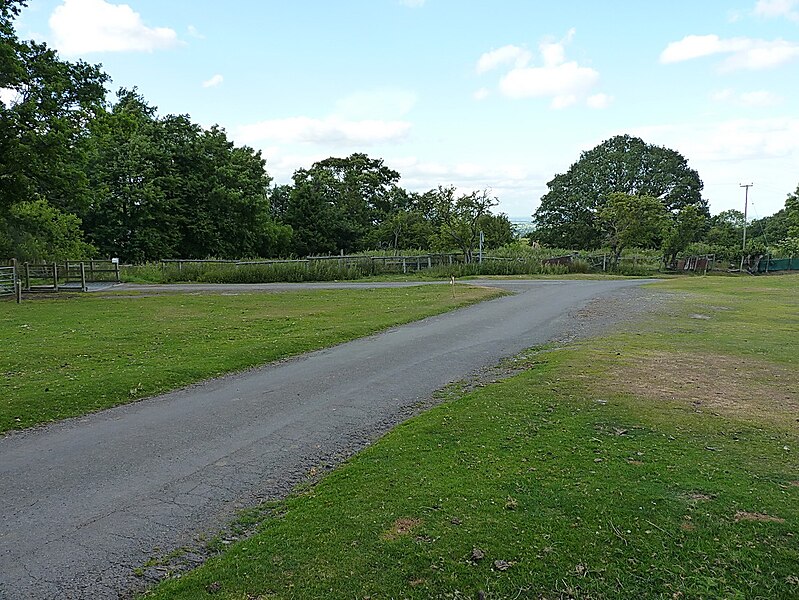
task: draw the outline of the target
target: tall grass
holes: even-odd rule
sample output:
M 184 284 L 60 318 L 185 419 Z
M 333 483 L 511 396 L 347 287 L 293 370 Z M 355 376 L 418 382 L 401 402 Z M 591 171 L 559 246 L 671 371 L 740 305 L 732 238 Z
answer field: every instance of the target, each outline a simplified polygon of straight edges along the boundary
M 124 267 L 122 275 L 126 282 L 150 283 L 170 283 L 185 282 L 208 283 L 257 283 L 353 280 L 382 275 L 403 275 L 403 266 L 363 257 L 358 258 L 315 260 L 308 261 L 241 264 L 218 262 L 152 263 Z M 541 257 L 513 257 L 485 258 L 482 263 L 454 261 L 450 264 L 441 264 L 427 268 L 426 259 L 421 259 L 418 264 L 421 268 L 417 270 L 417 262 L 409 259 L 406 264 L 407 271 L 417 277 L 442 278 L 487 275 L 509 275 L 582 273 L 590 271 L 587 262 L 578 260 L 569 265 L 542 265 Z

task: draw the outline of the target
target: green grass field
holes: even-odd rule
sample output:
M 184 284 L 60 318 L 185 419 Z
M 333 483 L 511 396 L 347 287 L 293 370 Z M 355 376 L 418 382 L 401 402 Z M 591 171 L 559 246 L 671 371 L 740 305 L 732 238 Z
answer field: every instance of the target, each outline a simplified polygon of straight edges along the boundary
M 468 393 L 451 392 L 449 401 L 404 424 L 322 480 L 243 518 L 259 522 L 256 535 L 233 545 L 198 569 L 151 591 L 147 597 L 168 599 L 379 598 L 769 598 L 799 598 L 799 315 L 799 276 L 750 278 L 689 278 L 655 284 L 670 295 L 660 315 L 618 333 L 560 348 L 542 348 L 526 353 L 523 373 Z
M 456 292 L 444 285 L 393 289 L 315 291 L 229 295 L 70 295 L 53 299 L 35 298 L 19 304 L 0 302 L 0 324 L 4 350 L 0 356 L 0 432 L 27 427 L 114 406 L 205 379 L 354 339 L 380 330 L 498 295 L 496 291 L 456 285 Z

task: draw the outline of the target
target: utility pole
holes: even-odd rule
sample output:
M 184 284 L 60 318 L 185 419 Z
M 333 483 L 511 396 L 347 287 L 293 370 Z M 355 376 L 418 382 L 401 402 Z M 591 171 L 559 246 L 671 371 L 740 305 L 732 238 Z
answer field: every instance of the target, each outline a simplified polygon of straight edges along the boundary
M 740 184 L 739 188 L 740 187 L 745 188 L 745 200 L 744 215 L 743 234 L 742 251 L 742 255 L 741 262 L 739 270 L 743 272 L 743 266 L 744 258 L 746 251 L 746 236 L 747 226 L 748 204 L 748 192 L 750 187 L 753 187 L 753 183 L 748 184 Z

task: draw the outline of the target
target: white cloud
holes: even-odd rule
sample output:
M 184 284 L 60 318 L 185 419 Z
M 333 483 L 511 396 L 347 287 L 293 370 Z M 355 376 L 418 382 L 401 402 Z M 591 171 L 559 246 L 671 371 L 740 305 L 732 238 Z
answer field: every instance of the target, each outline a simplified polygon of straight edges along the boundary
M 150 28 L 143 23 L 141 15 L 125 4 L 113 4 L 100 0 L 64 0 L 62 5 L 56 7 L 49 20 L 55 47 L 64 54 L 75 55 L 97 52 L 148 51 L 173 47 L 179 43 L 176 32 L 172 29 L 160 27 Z
M 772 92 L 766 91 L 754 91 L 741 94 L 740 99 L 741 103 L 745 106 L 752 107 L 769 107 L 777 105 L 783 101 L 782 97 Z
M 199 31 L 195 26 L 191 24 L 187 26 L 187 31 L 190 36 L 200 40 L 205 39 L 205 36 L 199 32 Z
M 713 123 L 688 123 L 680 125 L 642 128 L 636 132 L 646 138 L 652 137 L 656 143 L 661 143 L 679 150 L 689 159 L 707 161 L 721 161 L 771 159 L 793 156 L 799 157 L 799 118 L 784 117 L 769 119 L 739 119 Z
M 784 99 L 779 95 L 766 90 L 761 90 L 739 93 L 729 89 L 724 89 L 713 93 L 710 97 L 713 101 L 732 104 L 745 107 L 763 108 L 775 106 L 782 103 Z
M 517 99 L 522 98 L 553 97 L 553 106 L 564 106 L 565 100 L 577 95 L 582 96 L 599 81 L 599 73 L 593 69 L 579 66 L 575 61 L 561 64 L 541 67 L 530 67 L 513 69 L 500 80 L 500 90 L 508 97 Z
M 599 72 L 589 67 L 581 66 L 576 61 L 566 61 L 566 46 L 573 38 L 575 32 L 572 28 L 567 34 L 565 38 L 557 42 L 545 41 L 539 44 L 542 66 L 529 66 L 533 55 L 523 48 L 511 45 L 502 47 L 483 54 L 477 62 L 476 69 L 478 73 L 484 73 L 500 66 L 513 64 L 512 68 L 500 78 L 499 91 L 507 97 L 515 99 L 532 98 L 550 98 L 551 107 L 561 109 L 575 104 L 586 98 L 590 89 L 594 87 L 599 79 Z
M 350 121 L 334 117 L 319 119 L 304 117 L 295 117 L 283 119 L 269 120 L 239 127 L 235 137 L 248 145 L 258 141 L 267 141 L 285 143 L 307 143 L 331 145 L 371 144 L 397 142 L 407 137 L 411 127 L 410 123 L 403 121 L 364 120 Z
M 210 88 L 218 86 L 222 84 L 225 78 L 220 74 L 215 74 L 209 79 L 203 82 L 202 85 L 203 88 Z
M 669 43 L 660 56 L 660 62 L 666 64 L 685 61 L 724 52 L 734 52 L 743 50 L 747 45 L 747 40 L 742 38 L 727 40 L 722 40 L 716 35 L 688 35 L 679 41 Z
M 719 54 L 731 55 L 721 63 L 721 71 L 748 70 L 760 70 L 776 67 L 799 57 L 799 44 L 779 39 L 770 41 L 747 38 L 736 38 L 724 39 L 713 34 L 701 36 L 689 35 L 676 42 L 669 43 L 660 56 L 660 62 L 664 64 L 676 63 Z
M 758 0 L 753 12 L 757 16 L 768 18 L 783 17 L 795 21 L 799 21 L 799 0 Z
M 517 67 L 527 66 L 533 55 L 527 50 L 521 47 L 513 45 L 506 45 L 483 54 L 478 60 L 476 70 L 478 74 L 486 73 L 502 65 L 513 64 Z
M 614 99 L 613 97 L 603 93 L 599 93 L 589 97 L 586 102 L 587 106 L 594 109 L 604 109 L 610 106 Z
M 474 92 L 473 97 L 475 100 L 480 101 L 484 100 L 490 96 L 490 92 L 487 88 L 483 87 Z
M 408 114 L 415 106 L 418 100 L 417 94 L 407 90 L 388 88 L 356 92 L 338 101 L 335 109 L 334 114 L 342 119 L 357 120 L 369 119 L 375 120 L 400 118 Z

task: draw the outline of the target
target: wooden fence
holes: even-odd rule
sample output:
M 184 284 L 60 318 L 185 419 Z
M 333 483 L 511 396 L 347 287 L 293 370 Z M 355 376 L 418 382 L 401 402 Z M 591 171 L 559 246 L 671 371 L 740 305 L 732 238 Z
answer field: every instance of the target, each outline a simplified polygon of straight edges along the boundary
M 427 269 L 439 266 L 456 264 L 465 262 L 463 254 L 420 254 L 403 256 L 344 255 L 334 256 L 312 256 L 302 259 L 264 260 L 233 260 L 211 259 L 164 259 L 159 261 L 162 267 L 175 266 L 182 272 L 184 266 L 210 264 L 230 265 L 236 267 L 240 266 L 290 264 L 310 265 L 314 263 L 335 262 L 341 267 L 347 267 L 370 262 L 380 265 L 382 271 L 388 272 L 393 271 L 405 273 Z M 517 259 L 510 258 L 482 256 L 482 261 L 512 261 Z M 480 258 L 475 254 L 472 262 L 479 262 Z
M 23 263 L 19 267 L 19 278 L 22 284 L 22 291 L 29 292 L 87 291 L 91 283 L 120 283 L 119 264 L 108 260 L 91 260 L 89 261 L 65 261 L 61 263 Z
M 18 303 L 20 300 L 20 288 L 17 276 L 15 264 L 10 266 L 0 266 L 0 296 L 15 296 Z

